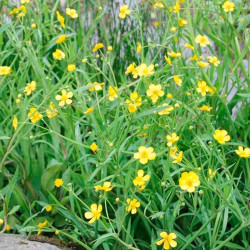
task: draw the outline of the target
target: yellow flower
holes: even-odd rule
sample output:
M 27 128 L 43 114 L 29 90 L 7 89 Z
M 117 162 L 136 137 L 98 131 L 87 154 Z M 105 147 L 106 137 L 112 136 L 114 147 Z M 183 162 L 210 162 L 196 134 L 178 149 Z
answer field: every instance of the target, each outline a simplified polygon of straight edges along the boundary
M 52 206 L 51 205 L 47 205 L 45 208 L 46 211 L 48 212 L 52 211 Z
M 118 89 L 117 87 L 112 88 L 114 87 L 110 86 L 109 86 L 109 101 L 114 101 L 117 97 L 118 99 L 118 93 L 117 95 Z
M 60 35 L 56 41 L 57 44 L 63 43 L 66 39 L 66 34 L 61 34 L 63 35 Z
M 171 33 L 172 31 L 173 33 L 177 31 L 177 27 L 171 27 L 170 29 Z
M 245 148 L 244 150 L 243 146 L 239 146 L 238 149 L 239 150 L 235 150 L 236 154 L 243 158 L 247 158 L 250 157 L 250 148 Z
M 219 130 L 217 129 L 213 135 L 214 139 L 218 141 L 218 143 L 222 144 L 226 144 L 224 143 L 230 141 L 230 137 L 227 132 L 226 130 Z
M 168 99 L 172 99 L 173 97 L 174 96 L 170 93 L 168 93 L 167 96 Z
M 132 200 L 128 198 L 126 201 L 128 203 L 128 207 L 127 205 L 126 209 L 129 213 L 131 210 L 131 214 L 136 214 L 137 212 L 137 208 L 139 208 L 141 204 L 140 203 L 137 199 L 134 199 Z
M 85 115 L 90 113 L 93 112 L 94 108 L 92 105 L 91 107 L 87 109 L 87 110 L 83 112 Z
M 212 110 L 212 107 L 211 107 L 204 105 L 202 107 L 198 108 L 198 110 L 203 111 L 207 111 L 208 112 Z
M 138 93 L 136 92 L 134 92 L 130 94 L 130 99 L 132 100 L 126 99 L 126 103 L 128 104 L 128 109 L 130 113 L 133 113 L 138 109 L 136 108 L 142 105 L 142 98 L 138 96 Z
M 112 51 L 113 49 L 113 47 L 109 45 L 107 48 L 108 51 Z
M 158 112 L 159 115 L 169 115 L 171 112 L 172 110 L 173 112 L 174 108 L 173 106 L 169 106 L 169 104 L 165 103 L 163 103 L 161 107 L 166 107 L 166 108 Z
M 148 133 L 140 133 L 142 134 L 137 134 L 138 137 L 144 137 L 148 135 Z
M 173 11 L 174 13 L 178 13 L 180 10 L 180 6 L 177 2 L 173 7 Z
M 180 75 L 174 75 L 174 79 L 175 83 L 179 86 L 182 86 L 182 81 L 180 77 L 178 76 Z
M 104 47 L 104 44 L 102 43 L 99 43 L 95 44 L 95 45 L 92 51 L 93 52 L 95 52 L 100 49 Z
M 214 94 L 214 90 L 210 87 L 209 88 L 209 93 L 213 95 Z M 216 90 L 215 86 L 214 89 Z
M 169 58 L 165 55 L 164 57 L 167 63 L 171 66 L 172 66 L 172 63 L 170 58 Z
M 16 115 L 15 114 L 12 121 L 12 125 L 15 131 L 17 130 L 18 124 L 18 120 Z
M 179 140 L 179 136 L 177 136 L 177 135 L 174 131 L 174 133 L 171 134 L 173 135 L 167 135 L 166 138 L 168 141 L 167 145 L 168 147 L 172 147 L 173 144 Z
M 208 170 L 208 176 L 209 174 L 208 180 L 212 180 L 210 179 L 214 178 L 215 174 L 216 176 L 217 171 L 214 171 L 214 173 L 210 167 Z
M 199 176 L 194 172 L 192 171 L 190 172 L 186 172 L 182 173 L 180 178 L 179 181 L 179 185 L 182 190 L 185 190 L 190 193 L 194 192 L 196 187 L 198 187 L 200 184 Z
M 127 68 L 127 69 L 125 73 L 126 74 L 132 73 L 133 77 L 133 78 L 137 78 L 138 76 L 138 66 L 137 68 L 134 62 L 130 64 Z
M 178 149 L 176 145 L 175 145 L 171 147 L 170 148 L 170 152 L 169 153 L 172 158 L 174 158 L 171 156 L 174 156 L 177 152 Z
M 208 40 L 207 36 L 205 36 L 198 34 L 200 35 L 197 35 L 196 39 L 195 37 L 195 41 L 198 45 L 199 43 L 201 47 L 205 47 L 210 44 L 209 40 Z
M 98 147 L 98 146 L 95 142 L 90 145 L 90 149 L 94 152 L 97 151 Z
M 138 42 L 137 45 L 137 52 L 139 53 L 140 52 L 142 48 L 141 43 Z
M 125 74 L 133 73 L 136 67 L 135 63 L 134 62 L 132 63 L 128 66 L 126 71 Z
M 56 12 L 57 16 L 57 19 L 60 24 L 62 27 L 63 28 L 65 28 L 65 22 L 64 18 L 60 13 L 59 11 Z
M 111 186 L 111 182 L 104 182 L 103 186 L 98 185 L 94 187 L 96 192 L 99 191 L 103 191 L 108 192 L 112 190 L 114 186 Z
M 197 63 L 200 67 L 204 68 L 209 66 L 209 63 L 207 62 L 202 61 L 198 61 Z
M 24 93 L 27 93 L 27 96 L 31 95 L 31 94 L 34 90 L 35 92 L 36 86 L 37 83 L 35 81 L 31 81 L 31 83 L 28 83 L 25 88 L 24 91 Z
M 72 102 L 71 98 L 73 97 L 73 93 L 71 92 L 72 91 L 68 92 L 64 89 L 61 91 L 62 95 L 56 95 L 55 99 L 58 101 L 60 101 L 59 104 L 60 107 L 63 107 L 65 104 L 70 105 Z
M 57 60 L 61 60 L 65 58 L 65 54 L 62 50 L 58 49 L 57 48 L 55 52 L 53 52 L 53 58 Z
M 177 163 L 182 161 L 183 157 L 183 151 L 181 151 L 177 154 L 173 154 L 169 155 L 175 160 L 173 161 L 171 162 L 173 163 Z
M 158 22 L 154 22 L 154 26 L 157 27 L 161 24 Z
M 61 187 L 63 184 L 63 180 L 58 178 L 57 178 L 54 183 L 57 188 Z
M 67 67 L 68 72 L 70 72 L 74 71 L 76 67 L 75 64 L 69 64 Z
M 4 221 L 3 219 L 0 219 L 0 226 L 3 225 Z
M 193 60 L 197 61 L 198 59 L 197 55 L 195 53 L 192 57 L 191 56 L 189 60 L 191 61 L 195 61 Z
M 54 103 L 50 103 L 49 108 L 50 109 L 46 109 L 46 113 L 48 118 L 50 119 L 58 115 L 58 111 L 55 107 L 55 104 Z
M 142 164 L 147 164 L 149 160 L 154 160 L 156 156 L 156 154 L 154 152 L 154 148 L 150 147 L 140 146 L 137 153 L 134 153 L 134 157 L 135 159 L 139 159 L 139 162 Z
M 179 17 L 178 22 L 179 27 L 183 27 L 188 24 L 187 20 L 180 18 Z
M 6 231 L 10 231 L 11 229 L 10 225 L 8 223 L 6 226 Z
M 92 204 L 90 207 L 91 212 L 85 212 L 85 217 L 86 219 L 90 219 L 89 223 L 91 224 L 93 223 L 101 217 L 102 207 L 102 206 L 100 203 L 97 207 L 97 204 Z
M 42 115 L 36 110 L 37 109 L 33 107 L 31 108 L 30 109 L 30 113 L 29 111 L 28 116 L 32 123 L 35 123 L 40 120 L 43 119 L 43 115 Z
M 198 88 L 197 86 L 196 90 L 199 94 L 200 92 L 202 96 L 206 96 L 206 93 L 209 92 L 209 88 L 206 83 L 205 81 L 199 81 L 198 84 Z
M 217 59 L 218 58 L 214 56 L 212 57 L 213 56 L 208 56 L 207 58 L 211 64 L 213 64 L 216 68 L 220 63 L 221 62 Z
M 184 47 L 188 48 L 192 50 L 194 50 L 194 46 L 190 45 L 192 44 L 185 43 L 184 46 Z
M 48 223 L 46 219 L 44 222 L 38 224 L 39 229 L 40 228 L 45 227 L 49 224 Z
M 228 1 L 224 2 L 224 4 L 222 6 L 225 12 L 230 12 L 234 11 L 235 4 L 234 3 L 230 1 Z
M 38 26 L 37 25 L 33 23 L 31 26 L 32 29 L 34 29 Z
M 179 52 L 175 52 L 174 51 L 166 53 L 171 57 L 177 58 L 182 56 L 183 55 Z
M 78 15 L 75 9 L 66 8 L 66 14 L 72 18 L 74 18 L 74 19 L 78 17 Z
M 128 9 L 128 5 L 124 5 L 120 7 L 120 9 L 119 18 L 124 19 L 126 18 L 127 17 L 125 16 L 130 14 L 130 10 Z
M 10 10 L 10 15 L 14 15 L 17 14 L 17 17 L 21 17 L 25 16 L 27 10 L 25 6 L 23 5 L 22 5 L 18 8 L 14 8 L 11 12 Z
M 7 66 L 0 66 L 0 77 L 2 75 L 6 75 L 10 74 L 12 70 L 11 71 L 11 67 Z
M 154 8 L 164 8 L 164 7 L 163 3 L 160 3 L 160 2 L 156 0 L 156 3 L 154 4 Z
M 148 66 L 144 63 L 143 63 L 137 67 L 138 74 L 140 77 L 145 76 L 149 76 L 154 74 L 154 65 L 152 64 Z
M 23 4 L 28 3 L 26 4 L 30 3 L 30 0 L 21 0 L 21 2 L 19 3 Z
M 154 85 L 156 84 L 150 84 L 148 90 L 146 91 L 147 95 L 148 96 L 150 97 L 153 103 L 155 103 L 158 99 L 160 95 L 161 98 L 164 94 L 164 91 L 162 89 L 162 85 L 160 84 Z
M 177 242 L 173 239 L 176 239 L 177 237 L 175 233 L 171 233 L 169 234 L 166 232 L 162 232 L 161 231 L 160 236 L 163 238 L 155 243 L 158 245 L 158 246 L 163 244 L 163 249 L 166 250 L 170 249 L 170 246 L 174 248 L 177 246 Z
M 106 83 L 101 83 L 95 82 L 93 83 L 87 83 L 87 85 L 95 85 L 91 87 L 88 89 L 89 92 L 98 91 L 102 90 L 102 86 Z
M 137 172 L 137 176 L 134 178 L 133 183 L 135 186 L 139 186 L 140 191 L 142 191 L 145 187 L 145 182 L 149 181 L 150 177 L 149 175 L 145 175 L 144 177 L 144 171 L 142 170 L 138 170 Z

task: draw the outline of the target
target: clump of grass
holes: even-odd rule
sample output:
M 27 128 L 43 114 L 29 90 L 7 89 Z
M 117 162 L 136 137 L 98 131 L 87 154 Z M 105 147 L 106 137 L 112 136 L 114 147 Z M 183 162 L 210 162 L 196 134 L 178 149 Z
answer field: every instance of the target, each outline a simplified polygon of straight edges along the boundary
M 110 1 L 67 1 L 66 8 L 61 8 L 58 1 L 37 1 L 23 1 L 22 6 L 6 1 L 1 1 L 0 32 L 0 142 L 0 224 L 2 232 L 9 231 L 15 233 L 53 236 L 65 241 L 72 241 L 87 249 L 155 249 L 160 248 L 195 249 L 248 249 L 249 207 L 249 180 L 248 115 L 249 49 L 247 1 L 131 1 L 117 3 Z

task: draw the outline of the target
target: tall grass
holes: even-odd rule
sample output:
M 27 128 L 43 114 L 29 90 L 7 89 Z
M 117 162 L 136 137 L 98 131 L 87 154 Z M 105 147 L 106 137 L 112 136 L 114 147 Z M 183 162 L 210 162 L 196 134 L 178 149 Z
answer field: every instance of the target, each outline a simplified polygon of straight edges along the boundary
M 0 66 L 10 66 L 13 72 L 0 76 L 0 208 L 1 230 L 25 235 L 40 234 L 75 242 L 85 249 L 157 249 L 161 231 L 177 234 L 177 249 L 249 249 L 249 160 L 234 153 L 238 146 L 248 147 L 249 139 L 249 17 L 247 1 L 234 1 L 235 7 L 233 12 L 224 12 L 223 1 L 187 0 L 180 4 L 180 11 L 175 13 L 168 8 L 175 6 L 176 1 L 157 1 L 163 4 L 163 8 L 154 8 L 155 1 L 130 0 L 120 4 L 115 1 L 67 1 L 66 7 L 74 8 L 79 16 L 73 20 L 60 6 L 60 1 L 36 0 L 26 5 L 27 11 L 23 18 L 8 14 L 17 5 L 10 1 L 0 1 Z M 181 173 L 194 171 L 200 179 L 200 186 L 192 193 L 182 190 L 179 185 Z M 154 75 L 135 78 L 124 72 L 133 61 L 137 66 L 143 63 L 154 65 Z M 173 163 L 166 137 L 175 131 L 180 138 L 176 144 L 183 153 L 182 162 Z M 144 165 L 134 158 L 139 146 L 153 147 L 157 157 Z M 84 215 L 93 203 L 102 204 L 103 208 L 100 218 L 90 225 Z M 151 177 L 144 190 L 140 191 L 132 184 L 139 168 Z M 146 94 L 151 83 L 163 85 L 164 94 L 155 104 Z M 132 92 L 137 92 L 142 98 L 142 103 L 134 113 L 129 113 L 127 100 Z M 216 67 L 212 63 L 204 69 L 189 58 L 195 55 L 207 62 L 207 56 L 216 56 L 221 63 Z M 61 94 L 62 88 L 73 93 L 72 104 L 61 107 L 55 97 Z M 225 129 L 231 137 L 230 141 L 220 145 L 213 137 L 215 129 Z M 141 203 L 134 216 L 127 209 L 127 198 L 136 199 Z M 202 95 L 196 91 L 198 82 L 204 80 L 213 94 Z M 42 120 L 32 123 L 28 114 L 33 106 L 44 116 Z M 194 41 L 198 34 L 207 35 L 210 45 L 204 48 Z M 113 189 L 109 192 L 95 191 L 94 187 L 108 181 L 112 183 Z M 170 51 L 181 52 L 183 56 L 172 59 L 172 66 L 163 58 Z M 126 3 L 131 12 L 124 20 L 119 18 L 119 8 Z M 52 101 L 59 114 L 49 120 L 46 111 Z M 36 89 L 29 96 L 23 92 L 27 83 L 37 81 Z M 164 102 L 173 107 L 173 111 L 168 115 L 158 115 Z M 66 54 L 65 59 L 58 61 L 53 58 L 53 51 L 60 49 Z M 115 100 L 109 101 L 110 86 L 118 88 Z M 89 91 L 94 82 L 103 83 L 101 91 Z M 65 30 L 57 20 L 57 10 L 65 19 Z M 68 36 L 63 43 L 57 45 L 56 40 L 62 33 Z M 105 47 L 95 52 L 91 52 L 96 43 L 103 43 Z M 175 85 L 174 74 L 182 78 L 182 86 Z M 76 71 L 67 72 L 67 64 L 76 64 Z M 210 112 L 199 111 L 202 105 L 213 107 Z M 63 185 L 57 188 L 53 182 L 57 179 L 63 179 Z M 19 120 L 16 131 L 12 125 L 14 115 Z M 179 18 L 185 19 L 188 23 L 182 27 L 178 25 Z M 94 152 L 89 146 L 95 142 L 99 148 Z M 195 47 L 193 51 L 183 46 L 185 42 Z M 89 107 L 94 107 L 93 113 L 83 114 Z M 137 44 L 141 43 L 141 52 L 137 51 Z M 52 211 L 45 211 L 48 205 L 52 206 Z M 170 31 L 171 27 L 178 28 L 174 33 Z M 107 51 L 107 46 L 113 46 L 112 51 Z

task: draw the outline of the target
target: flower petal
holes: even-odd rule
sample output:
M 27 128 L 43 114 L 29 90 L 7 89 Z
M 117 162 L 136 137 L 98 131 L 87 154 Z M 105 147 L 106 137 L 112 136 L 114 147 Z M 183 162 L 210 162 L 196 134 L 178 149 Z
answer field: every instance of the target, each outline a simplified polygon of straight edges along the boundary
M 94 215 L 90 212 L 85 212 L 84 216 L 85 216 L 86 219 L 91 219 L 93 216 Z

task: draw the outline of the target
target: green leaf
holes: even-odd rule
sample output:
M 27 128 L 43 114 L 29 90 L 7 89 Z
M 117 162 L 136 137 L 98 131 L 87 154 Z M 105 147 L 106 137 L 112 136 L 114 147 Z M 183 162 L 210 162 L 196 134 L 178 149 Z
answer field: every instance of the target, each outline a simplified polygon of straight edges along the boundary
M 58 210 L 58 212 L 62 214 L 69 220 L 75 224 L 77 228 L 81 231 L 83 237 L 83 235 L 88 235 L 88 234 L 86 229 L 80 221 L 80 219 L 75 215 L 69 211 L 62 207 L 59 207 Z
M 15 205 L 17 206 L 14 206 L 8 214 L 9 215 L 15 214 L 19 209 L 20 207 L 20 205 Z
M 7 136 L 0 136 L 0 140 L 10 140 L 11 138 Z
M 53 159 L 50 163 L 48 167 L 43 174 L 41 178 L 42 182 L 41 187 L 42 185 L 42 190 L 45 192 L 51 191 L 54 187 L 54 180 L 61 174 L 64 169 L 64 167 L 63 163 L 57 161 Z
M 108 241 L 109 238 L 115 238 L 116 236 L 116 234 L 114 233 L 108 233 L 106 234 L 105 234 L 99 237 L 98 238 L 97 240 L 93 246 L 94 249 L 98 247 L 101 243 L 105 241 L 105 242 Z
M 15 173 L 8 185 L 7 188 L 7 189 L 5 197 L 5 201 L 7 205 L 7 207 L 8 207 L 9 202 L 16 184 L 18 177 L 18 169 L 16 169 Z

